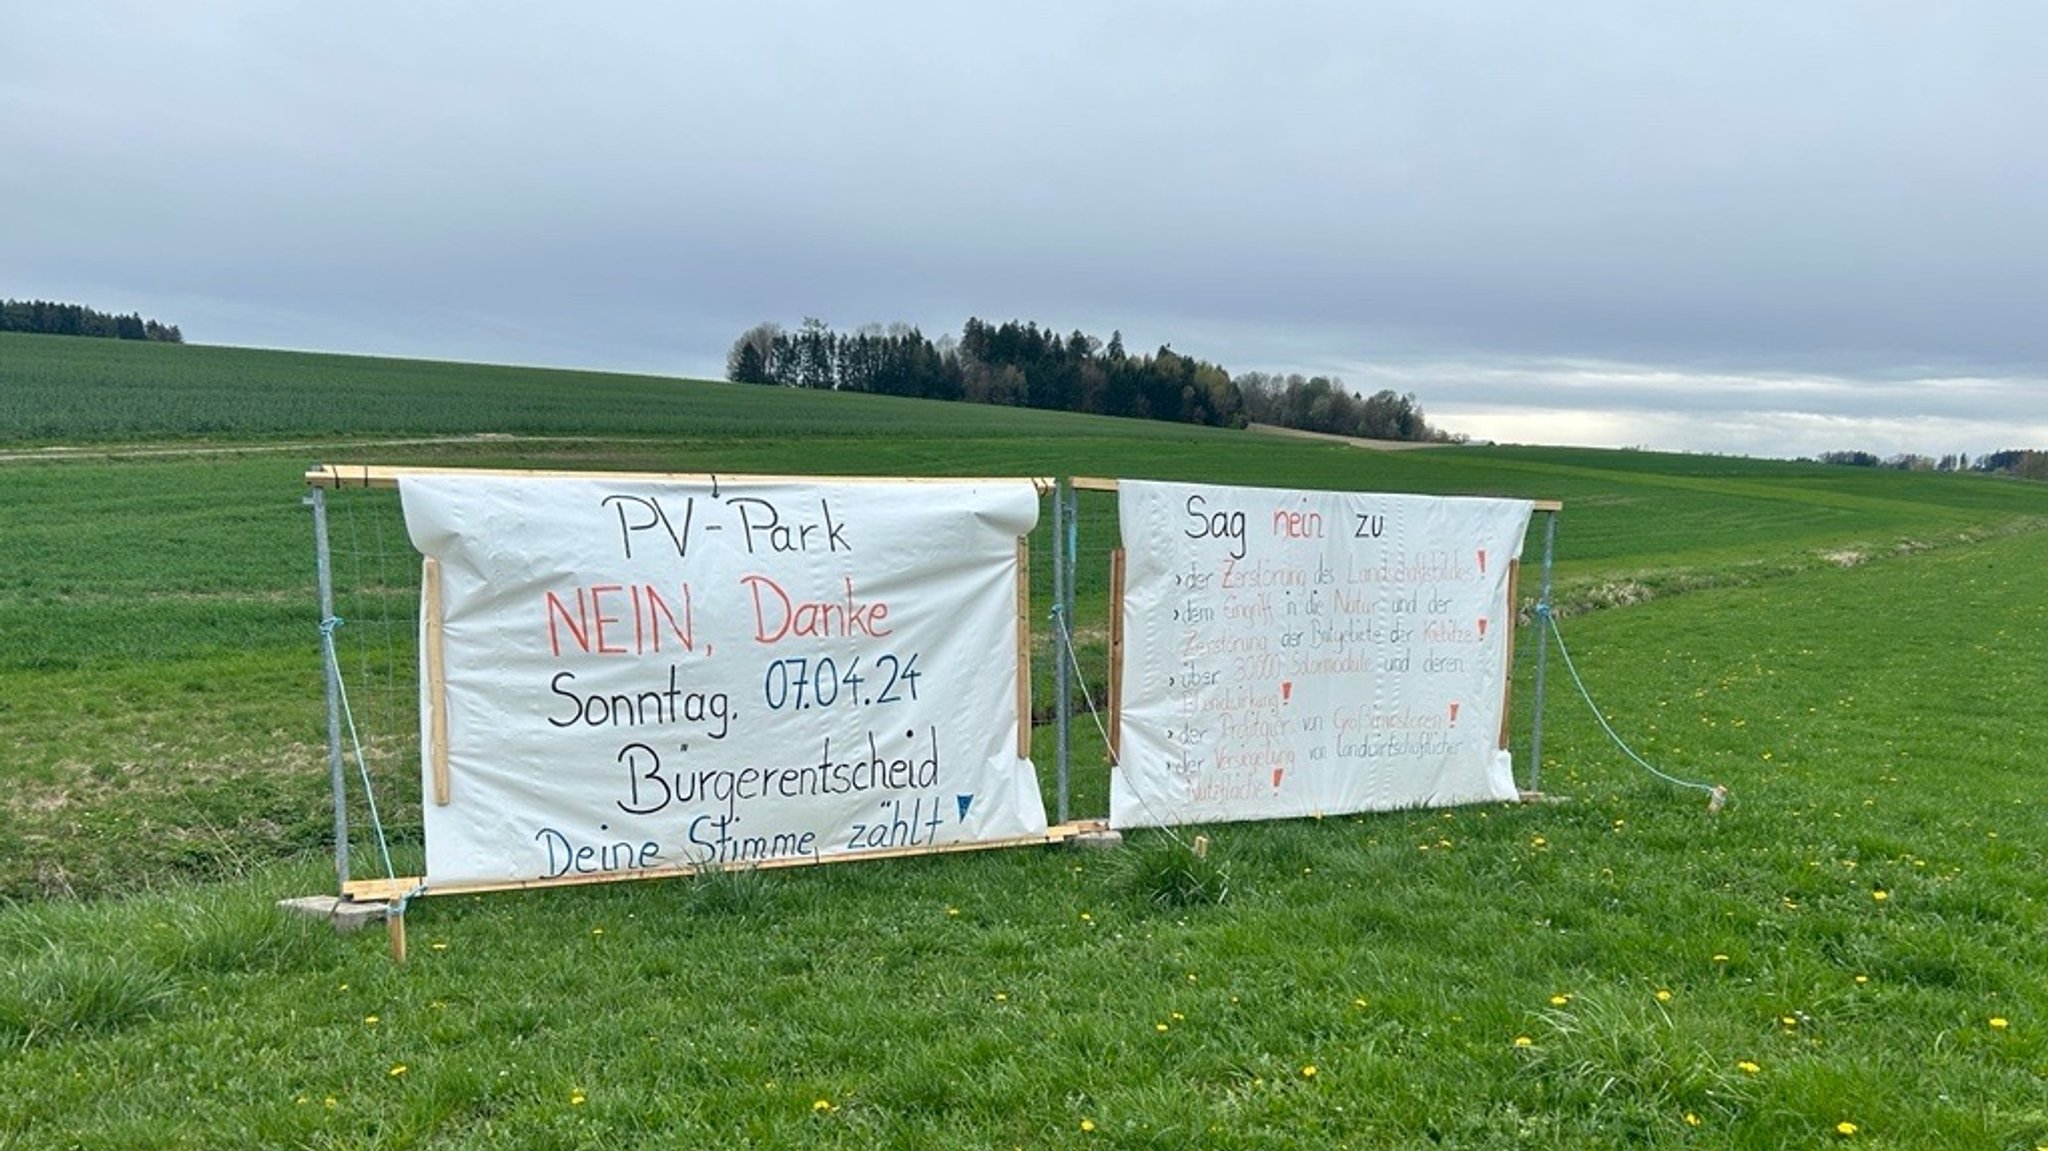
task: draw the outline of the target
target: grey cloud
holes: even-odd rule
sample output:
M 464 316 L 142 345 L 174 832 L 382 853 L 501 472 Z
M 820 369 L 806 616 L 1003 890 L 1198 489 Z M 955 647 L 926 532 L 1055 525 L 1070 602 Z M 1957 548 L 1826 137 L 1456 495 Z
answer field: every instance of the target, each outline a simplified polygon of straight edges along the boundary
M 942 332 L 973 313 L 1140 334 L 1243 370 L 1504 361 L 1529 367 L 1520 384 L 1455 383 L 1434 405 L 1525 402 L 1535 386 L 1618 411 L 1704 410 L 1762 400 L 1822 416 L 1895 404 L 1931 416 L 1970 406 L 1943 378 L 2011 379 L 2025 401 L 2048 373 L 2048 151 L 2037 146 L 2048 9 L 2015 0 L 1929 7 L 1861 4 L 1567 5 L 1066 3 L 1026 6 L 772 4 L 732 8 L 633 3 L 558 10 L 462 3 L 311 9 L 246 4 L 49 6 L 13 16 L 0 55 L 0 189 L 0 294 L 80 296 L 97 306 L 161 313 L 201 340 L 715 373 L 733 334 L 759 319 L 908 320 Z M 1667 388 L 1627 375 L 1598 386 L 1551 371 L 1560 360 L 1629 364 L 1750 385 Z M 1788 389 L 1786 377 L 1838 381 L 1828 389 Z

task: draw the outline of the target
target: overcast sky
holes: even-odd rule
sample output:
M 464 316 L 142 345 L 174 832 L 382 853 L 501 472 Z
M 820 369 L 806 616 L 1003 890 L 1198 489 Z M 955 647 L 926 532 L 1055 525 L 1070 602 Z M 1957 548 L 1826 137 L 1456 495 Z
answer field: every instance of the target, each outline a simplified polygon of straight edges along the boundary
M 972 316 L 1027 319 L 1252 370 L 1339 374 L 1356 389 L 1414 391 L 1433 423 L 1480 438 L 1773 455 L 1844 449 L 1931 454 L 2048 444 L 2048 3 L 2007 2 L 1220 3 L 415 3 L 10 3 L 0 22 L 0 296 L 60 299 L 163 319 L 201 342 L 718 376 L 734 336 L 757 321 L 914 322 L 938 335 Z

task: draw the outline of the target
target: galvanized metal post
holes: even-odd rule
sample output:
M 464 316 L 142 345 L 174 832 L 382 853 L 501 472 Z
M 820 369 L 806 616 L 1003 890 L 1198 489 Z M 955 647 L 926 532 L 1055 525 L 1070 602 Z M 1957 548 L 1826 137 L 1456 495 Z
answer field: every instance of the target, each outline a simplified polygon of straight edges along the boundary
M 1065 487 L 1067 504 L 1066 521 L 1066 549 L 1065 584 L 1062 594 L 1064 616 L 1062 638 L 1066 653 L 1065 665 L 1071 670 L 1077 666 L 1077 658 L 1072 647 L 1073 620 L 1076 609 L 1076 592 L 1079 563 L 1078 536 L 1078 492 L 1069 481 Z M 1070 819 L 1067 774 L 1062 774 L 1059 796 L 1059 808 L 1061 823 Z
M 1057 787 L 1056 822 L 1064 824 L 1068 817 L 1070 706 L 1070 681 L 1065 592 L 1070 561 L 1066 546 L 1066 494 L 1065 479 L 1056 479 L 1053 491 L 1053 595 L 1052 618 L 1054 623 L 1053 656 L 1055 663 L 1056 776 Z
M 1536 611 L 1536 619 L 1538 626 L 1537 655 L 1532 712 L 1532 732 L 1530 750 L 1529 792 L 1541 793 L 1542 746 L 1547 650 L 1551 624 L 1551 598 L 1554 551 L 1558 512 L 1546 512 L 1546 521 L 1539 595 Z
M 328 751 L 333 807 L 337 893 L 350 881 L 349 845 L 342 740 L 339 669 L 332 632 L 338 623 L 334 608 L 331 555 L 324 489 L 313 486 L 304 501 L 313 511 L 323 664 L 327 709 Z

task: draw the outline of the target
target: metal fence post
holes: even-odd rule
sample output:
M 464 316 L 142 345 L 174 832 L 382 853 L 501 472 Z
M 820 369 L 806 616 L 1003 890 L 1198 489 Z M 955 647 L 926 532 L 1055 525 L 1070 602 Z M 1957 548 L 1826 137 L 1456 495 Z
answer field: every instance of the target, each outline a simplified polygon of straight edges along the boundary
M 349 846 L 341 724 L 339 668 L 332 632 L 339 622 L 335 615 L 329 534 L 324 488 L 311 487 L 304 501 L 313 511 L 322 652 L 327 710 L 328 749 L 333 806 L 337 893 L 350 881 Z
M 1072 623 L 1076 608 L 1076 593 L 1079 562 L 1078 530 L 1079 516 L 1078 491 L 1069 481 L 1065 486 L 1067 504 L 1066 525 L 1066 540 L 1067 560 L 1065 570 L 1066 581 L 1062 595 L 1063 609 L 1065 614 L 1062 641 L 1066 651 L 1065 665 L 1071 670 L 1078 665 L 1072 642 Z M 1070 818 L 1066 777 L 1062 776 L 1059 806 L 1062 823 Z
M 1056 822 L 1063 824 L 1068 820 L 1070 753 L 1070 656 L 1067 643 L 1068 631 L 1066 589 L 1071 559 L 1067 553 L 1066 541 L 1067 517 L 1065 479 L 1056 479 L 1053 491 L 1053 597 L 1052 617 L 1055 625 L 1053 651 L 1055 662 L 1056 773 L 1057 785 Z

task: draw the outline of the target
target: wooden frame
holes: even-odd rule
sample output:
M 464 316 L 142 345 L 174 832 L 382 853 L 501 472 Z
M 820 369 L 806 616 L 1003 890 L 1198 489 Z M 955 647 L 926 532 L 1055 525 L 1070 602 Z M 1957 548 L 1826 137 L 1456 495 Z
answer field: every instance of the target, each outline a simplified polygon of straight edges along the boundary
M 709 871 L 759 867 L 769 869 L 1060 843 L 1077 836 L 1106 829 L 1106 820 L 1080 820 L 1050 826 L 1044 835 L 950 844 L 880 849 L 818 857 L 799 857 L 716 865 L 677 865 L 652 869 L 518 880 L 427 885 L 424 876 L 355 879 L 342 884 L 342 894 L 354 902 L 385 904 L 392 959 L 406 960 L 405 906 L 413 896 L 537 889 L 684 876 Z M 648 482 L 674 482 L 741 487 L 775 484 L 1031 484 L 1041 497 L 1057 489 L 1049 477 L 865 477 L 673 473 L 357 465 L 316 465 L 303 474 L 309 487 L 394 490 L 405 476 L 456 476 L 541 477 Z M 433 803 L 446 806 L 451 802 L 444 625 L 443 575 L 438 559 L 424 557 L 421 576 L 423 685 L 429 710 L 427 748 Z M 1028 537 L 1018 537 L 1016 579 L 1017 697 L 1018 719 L 1017 756 L 1030 758 L 1032 730 L 1030 555 Z

